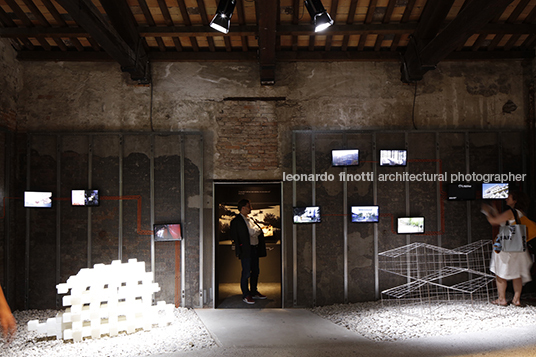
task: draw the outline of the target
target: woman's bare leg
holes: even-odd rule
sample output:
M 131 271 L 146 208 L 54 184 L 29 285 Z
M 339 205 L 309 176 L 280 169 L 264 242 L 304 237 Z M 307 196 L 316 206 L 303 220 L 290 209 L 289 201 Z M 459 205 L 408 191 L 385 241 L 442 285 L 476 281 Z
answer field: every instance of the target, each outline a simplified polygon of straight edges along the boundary
M 494 304 L 503 305 L 507 305 L 506 296 L 507 280 L 503 279 L 498 276 L 496 276 L 496 281 L 499 298 L 497 300 L 493 301 Z
M 512 300 L 512 303 L 515 305 L 520 305 L 520 298 L 522 291 L 523 284 L 522 283 L 522 279 L 520 278 L 516 278 L 518 279 L 513 279 L 514 296 Z

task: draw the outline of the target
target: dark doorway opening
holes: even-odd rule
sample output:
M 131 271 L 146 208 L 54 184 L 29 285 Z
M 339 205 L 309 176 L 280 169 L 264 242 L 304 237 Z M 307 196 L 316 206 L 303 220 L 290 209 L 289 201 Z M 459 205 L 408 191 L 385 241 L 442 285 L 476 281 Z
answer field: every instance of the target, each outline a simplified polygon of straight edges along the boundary
M 282 239 L 281 222 L 281 183 L 262 183 L 250 182 L 246 183 L 228 182 L 214 183 L 215 231 L 215 291 L 214 300 L 216 308 L 282 308 L 282 291 L 281 287 L 282 263 L 281 243 Z M 241 263 L 235 254 L 229 231 L 231 221 L 238 213 L 237 205 L 238 201 L 245 198 L 251 202 L 252 209 L 250 216 L 260 223 L 265 237 L 267 252 L 267 256 L 260 259 L 260 271 L 258 287 L 259 292 L 267 296 L 267 300 L 256 300 L 256 304 L 250 305 L 243 302 L 240 287 Z

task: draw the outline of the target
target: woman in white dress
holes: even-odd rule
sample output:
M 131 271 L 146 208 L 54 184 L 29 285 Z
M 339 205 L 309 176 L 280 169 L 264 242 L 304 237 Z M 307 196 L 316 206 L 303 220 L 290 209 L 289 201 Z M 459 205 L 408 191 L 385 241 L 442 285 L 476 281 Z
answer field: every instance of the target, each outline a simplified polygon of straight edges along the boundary
M 522 252 L 501 252 L 493 251 L 490 265 L 490 269 L 496 276 L 496 282 L 499 297 L 491 303 L 502 306 L 507 306 L 506 293 L 507 284 L 508 280 L 512 280 L 514 291 L 514 296 L 511 303 L 517 306 L 521 306 L 520 298 L 523 285 L 532 280 L 530 270 L 532 263 L 532 259 L 528 251 Z M 497 213 L 491 206 L 483 205 L 482 210 L 486 215 L 489 222 L 493 225 L 503 225 L 508 221 L 510 225 L 516 224 L 515 218 L 511 209 L 509 209 L 501 213 Z M 506 203 L 509 207 L 516 210 L 519 218 L 523 216 L 523 211 L 528 205 L 528 197 L 522 193 L 518 192 L 511 192 L 506 199 Z

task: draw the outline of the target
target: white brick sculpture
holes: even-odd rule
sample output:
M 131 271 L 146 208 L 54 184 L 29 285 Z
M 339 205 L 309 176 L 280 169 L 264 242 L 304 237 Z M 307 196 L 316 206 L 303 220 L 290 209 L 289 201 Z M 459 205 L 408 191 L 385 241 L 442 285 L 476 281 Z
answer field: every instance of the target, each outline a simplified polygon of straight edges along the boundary
M 152 294 L 161 290 L 158 284 L 153 282 L 151 272 L 145 272 L 145 262 L 139 262 L 135 259 L 129 259 L 128 263 L 122 264 L 120 260 L 112 261 L 111 265 L 95 264 L 93 269 L 89 268 L 82 268 L 77 275 L 69 278 L 66 283 L 61 283 L 56 286 L 58 294 L 66 294 L 70 291 L 70 295 L 63 296 L 63 306 L 67 307 L 65 311 L 58 313 L 56 317 L 47 319 L 44 323 L 34 320 L 28 321 L 28 330 L 66 340 L 81 341 L 85 337 L 96 339 L 106 334 L 114 336 L 120 332 L 133 333 L 138 329 L 149 330 L 154 326 L 164 326 L 170 324 L 173 316 L 173 305 L 160 300 L 156 305 L 152 305 Z

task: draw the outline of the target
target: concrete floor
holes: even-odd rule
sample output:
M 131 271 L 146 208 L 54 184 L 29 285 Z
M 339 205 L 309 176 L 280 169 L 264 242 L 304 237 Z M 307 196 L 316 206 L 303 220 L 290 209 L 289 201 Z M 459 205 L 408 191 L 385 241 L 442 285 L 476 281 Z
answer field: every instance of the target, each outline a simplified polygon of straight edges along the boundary
M 202 350 L 159 355 L 157 357 L 186 356 L 279 356 L 285 357 L 304 356 L 337 356 L 372 356 L 376 357 L 389 356 L 491 356 L 495 357 L 502 356 L 536 356 L 536 315 L 534 326 L 504 330 L 498 329 L 484 332 L 436 337 L 428 337 L 398 342 L 374 342 L 320 317 L 305 309 L 199 309 L 195 311 L 217 342 L 218 347 Z

